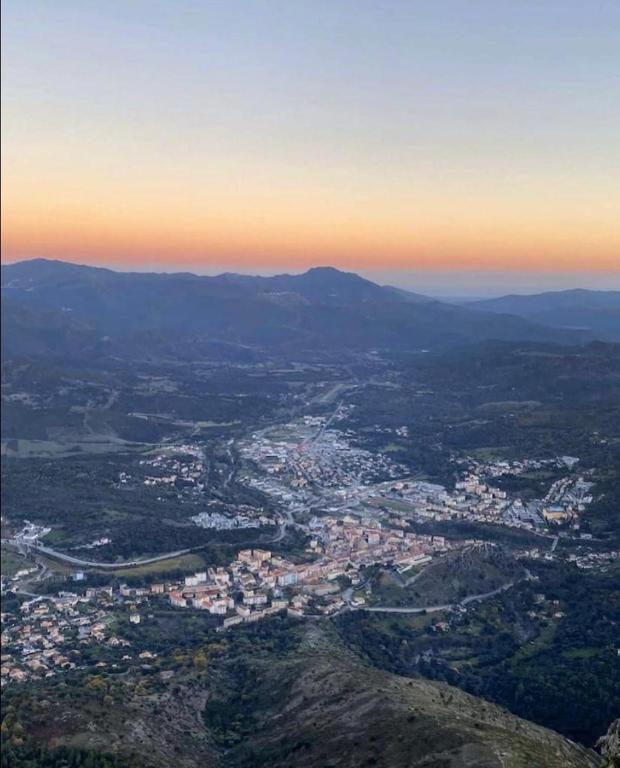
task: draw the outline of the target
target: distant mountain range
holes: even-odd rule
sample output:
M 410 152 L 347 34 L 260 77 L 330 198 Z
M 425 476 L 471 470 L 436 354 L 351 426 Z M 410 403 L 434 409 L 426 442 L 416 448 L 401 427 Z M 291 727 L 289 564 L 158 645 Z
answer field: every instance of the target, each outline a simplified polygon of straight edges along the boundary
M 488 312 L 509 313 L 548 326 L 584 330 L 601 339 L 612 341 L 620 341 L 620 291 L 599 291 L 577 289 L 555 292 L 548 292 L 531 295 L 511 295 L 468 303 L 467 307 L 479 309 Z
M 227 274 L 211 277 L 188 274 L 126 273 L 56 261 L 33 260 L 2 266 L 3 330 L 3 355 L 29 355 L 120 354 L 180 354 L 204 344 L 247 349 L 286 351 L 366 351 L 374 349 L 412 350 L 494 339 L 578 343 L 593 339 L 595 332 L 552 327 L 538 320 L 488 301 L 460 307 L 393 287 L 381 286 L 359 276 L 329 267 L 316 267 L 302 274 L 265 277 Z M 606 337 L 614 336 L 613 309 L 609 309 L 610 322 Z

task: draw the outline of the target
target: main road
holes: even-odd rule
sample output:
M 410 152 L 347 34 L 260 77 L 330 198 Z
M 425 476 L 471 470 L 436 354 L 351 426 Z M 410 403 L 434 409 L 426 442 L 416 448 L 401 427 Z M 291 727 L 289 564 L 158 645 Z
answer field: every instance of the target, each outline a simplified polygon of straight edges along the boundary
M 66 563 L 80 567 L 109 570 L 138 567 L 175 558 L 205 548 L 205 544 L 165 553 L 147 558 L 120 562 L 112 562 L 92 561 L 73 556 L 46 546 L 38 542 L 28 543 L 18 539 L 9 539 L 2 542 L 14 546 L 21 551 L 28 551 L 41 554 Z M 299 524 L 295 522 L 291 513 L 287 510 L 285 519 L 278 527 L 276 534 L 271 538 L 245 542 L 244 546 L 264 546 L 268 544 L 275 543 L 283 539 L 286 533 L 286 529 L 290 526 L 304 528 Z M 215 542 L 210 546 L 229 546 L 228 542 Z
M 148 558 L 122 562 L 105 562 L 91 561 L 75 557 L 58 551 L 38 543 L 29 545 L 30 550 L 73 565 L 84 567 L 103 569 L 113 569 L 146 565 L 180 556 L 192 552 L 202 547 L 194 547 L 166 553 Z M 16 545 L 17 542 L 10 541 Z
M 455 603 L 440 605 L 435 605 L 420 607 L 399 607 L 377 606 L 360 606 L 359 610 L 364 610 L 373 612 L 412 614 L 429 613 L 437 612 L 464 606 L 472 602 L 483 601 L 499 594 L 513 587 L 515 582 L 509 582 L 494 590 L 488 592 L 470 596 L 463 599 Z
M 512 588 L 518 582 L 512 581 L 488 592 L 469 596 L 457 602 L 448 604 L 417 607 L 366 606 L 354 606 L 350 604 L 344 608 L 333 614 L 333 616 L 337 616 L 347 611 L 354 611 L 361 610 L 369 612 L 404 614 L 421 614 L 438 612 L 463 607 L 472 602 L 484 601 Z M 350 589 L 345 591 L 345 600 L 350 601 L 352 594 L 352 590 Z M 528 570 L 524 577 L 516 581 L 529 580 L 533 578 Z

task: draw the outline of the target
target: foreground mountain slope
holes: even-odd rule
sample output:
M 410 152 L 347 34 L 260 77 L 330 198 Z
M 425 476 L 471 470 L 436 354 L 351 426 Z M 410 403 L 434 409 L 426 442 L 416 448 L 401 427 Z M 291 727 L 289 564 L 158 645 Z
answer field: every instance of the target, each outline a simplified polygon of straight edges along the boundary
M 236 659 L 229 662 L 230 678 L 223 676 L 220 689 L 228 692 L 221 701 L 213 700 L 207 708 L 215 713 L 220 705 L 232 707 L 233 719 L 244 724 L 232 736 L 243 740 L 227 753 L 227 764 L 247 768 L 251 766 L 356 768 L 363 765 L 378 765 L 393 768 L 424 766 L 428 768 L 504 768 L 562 768 L 596 766 L 597 756 L 542 728 L 515 717 L 501 709 L 445 685 L 401 677 L 370 667 L 336 641 L 328 627 L 307 625 L 301 645 L 276 663 L 272 657 L 257 657 L 241 669 Z M 244 715 L 251 710 L 249 721 Z
M 494 338 L 508 340 L 544 340 L 567 344 L 585 339 L 583 334 L 547 328 L 511 315 L 493 315 L 477 310 L 454 306 L 375 284 L 356 275 L 327 267 L 312 269 L 301 275 L 258 277 L 226 274 L 214 277 L 179 274 L 118 273 L 110 270 L 36 259 L 2 267 L 2 293 L 6 317 L 25 339 L 33 330 L 33 319 L 39 313 L 43 325 L 47 316 L 54 313 L 56 325 L 74 325 L 98 333 L 110 346 L 111 354 L 116 354 L 115 343 L 134 337 L 134 349 L 157 350 L 157 334 L 173 333 L 185 337 L 257 348 L 284 350 L 324 350 L 417 349 Z M 19 312 L 30 312 L 30 331 L 22 324 Z M 59 352 L 50 345 L 49 353 Z
M 576 289 L 571 290 L 528 295 L 509 295 L 497 298 L 473 302 L 465 305 L 470 308 L 476 308 L 487 312 L 510 313 L 531 321 L 551 326 L 586 330 L 602 340 L 620 341 L 620 291 L 600 291 Z
M 501 708 L 440 683 L 402 677 L 374 668 L 344 646 L 329 622 L 300 623 L 278 618 L 210 639 L 199 653 L 180 648 L 138 671 L 107 675 L 99 671 L 65 682 L 42 681 L 30 692 L 23 688 L 13 689 L 6 702 L 3 730 L 10 738 L 19 723 L 27 723 L 27 738 L 34 744 L 110 753 L 140 768 L 194 768 L 198 765 L 208 768 L 359 768 L 372 765 L 388 768 L 591 768 L 601 765 L 600 757 L 553 732 L 513 716 Z
M 603 755 L 603 768 L 618 768 L 620 765 L 620 718 L 614 721 L 610 726 L 607 732 L 599 741 L 598 745 Z

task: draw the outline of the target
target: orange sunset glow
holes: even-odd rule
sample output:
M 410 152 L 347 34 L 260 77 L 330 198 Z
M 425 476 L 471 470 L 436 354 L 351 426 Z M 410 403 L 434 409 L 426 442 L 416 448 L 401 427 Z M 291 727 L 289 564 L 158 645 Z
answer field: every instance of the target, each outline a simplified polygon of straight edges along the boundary
M 390 269 L 620 272 L 620 190 L 618 169 L 618 109 L 590 86 L 610 79 L 613 39 L 582 25 L 578 11 L 560 23 L 543 9 L 515 12 L 514 30 L 493 14 L 457 4 L 460 24 L 428 14 L 436 40 L 457 49 L 447 60 L 421 43 L 425 34 L 410 3 L 382 15 L 379 5 L 320 7 L 306 36 L 302 32 L 306 5 L 267 4 L 263 14 L 246 13 L 234 30 L 224 8 L 192 3 L 172 17 L 164 4 L 152 5 L 152 46 L 130 44 L 141 11 L 128 6 L 123 16 L 107 14 L 105 4 L 64 4 L 32 13 L 15 3 L 7 8 L 3 112 L 3 261 L 43 256 L 94 264 L 207 268 L 224 263 L 243 270 L 302 268 L 323 262 L 350 269 Z M 528 49 L 510 65 L 497 61 L 492 71 L 484 64 L 498 45 Z M 590 58 L 567 71 L 560 66 L 571 52 Z M 343 40 L 330 25 L 349 22 L 355 33 Z M 62 46 L 72 52 L 61 61 L 56 55 Z M 545 40 L 527 36 L 535 25 Z M 472 32 L 481 23 L 489 36 Z

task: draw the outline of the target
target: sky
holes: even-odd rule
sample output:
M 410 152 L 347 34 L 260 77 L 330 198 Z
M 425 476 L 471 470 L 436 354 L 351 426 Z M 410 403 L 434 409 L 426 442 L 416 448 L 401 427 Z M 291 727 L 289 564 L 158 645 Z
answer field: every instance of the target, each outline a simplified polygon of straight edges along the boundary
M 46 257 L 131 269 L 258 272 L 298 271 L 325 263 L 435 294 L 460 295 L 570 287 L 620 287 L 620 2 L 614 0 L 185 0 L 4 0 L 2 26 L 2 260 Z

